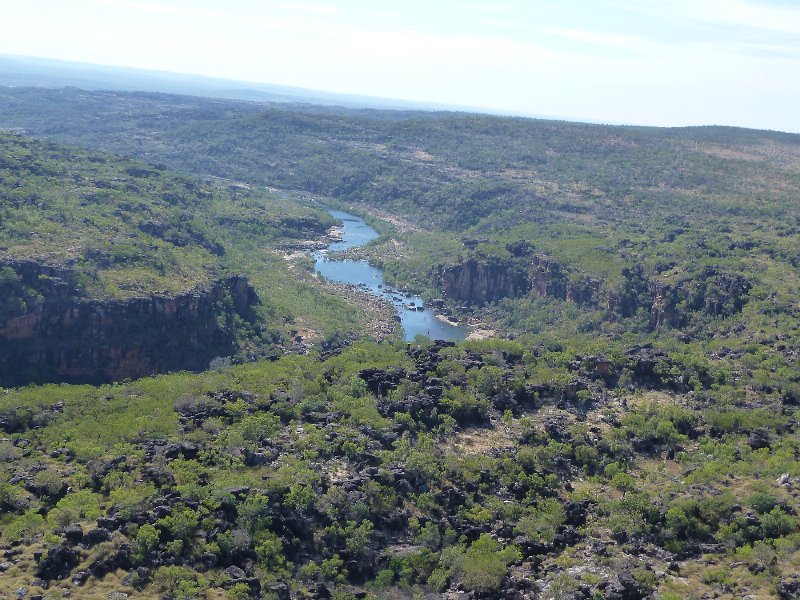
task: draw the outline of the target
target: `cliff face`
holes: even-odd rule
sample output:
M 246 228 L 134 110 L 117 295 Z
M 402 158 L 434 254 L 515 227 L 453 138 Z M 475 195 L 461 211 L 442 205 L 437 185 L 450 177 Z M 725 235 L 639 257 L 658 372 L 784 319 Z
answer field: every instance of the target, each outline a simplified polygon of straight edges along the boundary
M 440 284 L 446 296 L 459 301 L 480 305 L 506 298 L 518 297 L 529 293 L 534 296 L 555 298 L 585 304 L 591 303 L 597 294 L 599 282 L 586 278 L 580 281 L 571 281 L 560 264 L 543 256 L 533 256 L 522 262 L 493 260 L 484 262 L 476 259 L 471 259 L 459 264 L 442 266 L 439 271 Z
M 219 281 L 212 286 L 173 296 L 154 294 L 150 296 L 123 300 L 88 301 L 77 298 L 69 271 L 31 263 L 7 263 L 0 268 L 14 271 L 17 294 L 0 312 L 0 385 L 11 386 L 35 382 L 85 382 L 96 383 L 143 376 L 174 370 L 197 370 L 207 368 L 213 358 L 230 354 L 236 349 L 233 322 L 237 316 L 247 319 L 249 307 L 259 301 L 246 278 L 238 276 Z
M 652 276 L 647 276 L 641 266 L 622 269 L 623 283 L 619 289 L 608 289 L 601 281 L 587 276 L 577 277 L 564 266 L 546 256 L 532 254 L 516 247 L 514 258 L 504 260 L 471 258 L 459 264 L 441 266 L 438 273 L 440 285 L 446 296 L 454 300 L 479 306 L 505 298 L 512 298 L 525 295 L 552 298 L 605 309 L 608 318 L 633 317 L 642 309 L 649 315 L 651 328 L 655 329 L 663 325 L 675 328 L 685 327 L 694 316 L 725 317 L 740 312 L 747 301 L 752 284 L 740 275 L 729 272 L 720 267 L 707 267 L 688 274 L 669 284 L 662 283 Z
M 480 305 L 508 297 L 514 297 L 527 293 L 531 287 L 531 282 L 524 272 L 518 269 L 512 264 L 498 261 L 490 262 L 480 262 L 474 259 L 469 259 L 461 264 L 441 266 L 439 275 L 445 295 L 454 299 Z

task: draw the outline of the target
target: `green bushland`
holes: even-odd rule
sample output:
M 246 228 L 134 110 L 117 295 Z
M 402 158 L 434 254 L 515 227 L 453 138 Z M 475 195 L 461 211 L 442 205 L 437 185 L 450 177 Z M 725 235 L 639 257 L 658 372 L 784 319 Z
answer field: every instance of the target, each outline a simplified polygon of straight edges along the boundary
M 296 591 L 323 583 L 341 592 L 358 590 L 440 592 L 455 586 L 489 596 L 507 588 L 535 560 L 540 584 L 571 589 L 563 569 L 579 563 L 593 589 L 638 556 L 642 542 L 661 549 L 650 561 L 654 570 L 676 569 L 705 590 L 767 590 L 800 565 L 799 520 L 793 508 L 794 488 L 774 483 L 784 473 L 800 477 L 795 457 L 800 448 L 795 410 L 782 404 L 779 392 L 761 396 L 757 410 L 732 400 L 752 384 L 743 380 L 674 392 L 669 381 L 645 379 L 625 353 L 609 347 L 610 370 L 626 376 L 624 389 L 612 380 L 590 379 L 573 346 L 550 351 L 516 341 L 489 340 L 442 347 L 422 340 L 414 344 L 360 342 L 329 358 L 296 355 L 197 374 L 178 373 L 100 387 L 57 385 L 11 389 L 0 395 L 0 422 L 8 431 L 3 441 L 0 541 L 19 541 L 24 552 L 65 543 L 59 532 L 74 522 L 91 531 L 98 516 L 115 520 L 114 543 L 131 547 L 129 568 L 144 567 L 122 590 L 134 594 L 168 593 L 175 597 L 203 597 L 226 579 L 226 566 L 253 560 L 252 574 L 263 588 L 284 580 Z M 633 569 L 636 586 L 669 592 L 680 580 Z M 400 375 L 382 397 L 369 390 L 375 369 Z M 698 367 L 687 358 L 667 352 L 673 371 L 682 379 Z M 720 561 L 745 565 L 723 582 L 711 572 Z M 81 549 L 75 570 L 90 567 L 99 549 Z M 104 589 L 100 580 L 91 576 L 81 591 L 89 598 Z M 16 575 L 33 578 L 36 565 L 28 562 Z M 584 380 L 584 394 L 570 392 Z

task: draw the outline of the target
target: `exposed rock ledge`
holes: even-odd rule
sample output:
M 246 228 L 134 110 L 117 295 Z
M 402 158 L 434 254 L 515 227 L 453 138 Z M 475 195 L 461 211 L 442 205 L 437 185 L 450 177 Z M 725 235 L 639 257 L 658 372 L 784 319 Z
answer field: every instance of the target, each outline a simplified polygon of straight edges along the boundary
M 87 300 L 76 297 L 69 270 L 28 262 L 5 262 L 0 267 L 11 267 L 20 278 L 20 284 L 35 292 L 35 301 L 29 301 L 22 311 L 0 311 L 0 385 L 10 386 L 36 382 L 84 382 L 97 383 L 137 377 L 175 370 L 200 370 L 206 368 L 214 357 L 232 354 L 237 348 L 233 323 L 236 315 L 249 320 L 251 306 L 259 300 L 245 276 L 233 276 L 216 282 L 211 286 L 173 295 L 158 294 L 122 300 Z

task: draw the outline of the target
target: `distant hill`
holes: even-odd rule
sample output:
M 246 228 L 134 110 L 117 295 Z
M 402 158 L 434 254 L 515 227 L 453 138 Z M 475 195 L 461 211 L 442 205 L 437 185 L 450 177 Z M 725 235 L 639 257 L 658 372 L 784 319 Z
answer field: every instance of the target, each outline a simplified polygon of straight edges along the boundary
M 23 128 L 28 135 L 125 155 L 197 175 L 222 177 L 260 187 L 296 190 L 360 207 L 365 212 L 383 211 L 411 222 L 412 232 L 393 243 L 369 247 L 370 259 L 386 267 L 388 283 L 444 299 L 464 319 L 470 311 L 510 334 L 547 332 L 555 337 L 580 334 L 617 336 L 632 330 L 685 342 L 715 334 L 741 346 L 764 336 L 755 313 L 780 315 L 780 330 L 796 325 L 795 299 L 800 292 L 797 207 L 800 135 L 725 127 L 662 128 L 609 126 L 446 112 L 398 111 L 280 104 L 271 105 L 155 93 L 8 88 L 0 91 L 0 127 Z
M 334 93 L 303 88 L 232 80 L 194 75 L 74 62 L 13 55 L 0 55 L 0 85 L 15 87 L 41 87 L 48 88 L 75 87 L 90 90 L 144 91 L 201 96 L 260 102 L 302 103 L 361 108 L 440 110 L 448 109 L 465 110 L 459 107 L 404 100 Z

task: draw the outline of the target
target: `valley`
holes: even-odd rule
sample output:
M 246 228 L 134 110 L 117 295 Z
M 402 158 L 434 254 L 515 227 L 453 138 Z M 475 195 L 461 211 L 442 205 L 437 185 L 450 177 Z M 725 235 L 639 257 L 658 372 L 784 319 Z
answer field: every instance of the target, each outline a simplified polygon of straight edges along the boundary
M 488 598 L 630 599 L 795 598 L 800 594 L 800 370 L 800 135 L 726 127 L 666 128 L 598 125 L 464 113 L 350 108 L 126 91 L 0 87 L 0 504 L 0 597 L 233 599 Z

